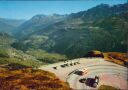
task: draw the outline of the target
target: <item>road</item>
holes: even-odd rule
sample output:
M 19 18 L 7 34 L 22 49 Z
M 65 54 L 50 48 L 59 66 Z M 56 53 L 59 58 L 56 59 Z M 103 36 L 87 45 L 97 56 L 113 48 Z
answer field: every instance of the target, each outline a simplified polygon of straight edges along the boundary
M 62 62 L 48 65 L 40 67 L 40 69 L 46 70 L 54 73 L 62 80 L 68 82 L 71 88 L 76 89 L 97 89 L 100 85 L 108 85 L 122 89 L 128 89 L 128 80 L 127 82 L 128 76 L 127 78 L 128 73 L 127 68 L 110 62 L 103 60 L 105 59 L 99 58 L 78 58 L 80 59 L 76 59 L 71 61 L 71 60 L 67 62 Z M 99 76 L 100 81 L 97 87 L 97 88 L 93 88 L 83 83 L 80 83 L 79 80 L 83 78 L 92 78 L 96 76 Z M 85 69 L 86 68 L 88 72 L 86 72 L 88 73 L 82 76 L 74 74 L 75 71 L 77 70 L 81 70 Z M 68 66 L 64 67 L 62 67 L 60 66 L 64 64 L 68 64 Z M 72 62 L 72 64 L 77 63 L 74 65 L 70 65 Z M 52 68 L 55 67 L 57 68 Z

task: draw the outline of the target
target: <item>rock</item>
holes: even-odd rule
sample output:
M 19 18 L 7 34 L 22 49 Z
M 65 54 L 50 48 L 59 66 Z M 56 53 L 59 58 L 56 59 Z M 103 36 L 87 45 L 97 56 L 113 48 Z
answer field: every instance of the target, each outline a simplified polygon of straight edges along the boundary
M 84 57 L 99 57 L 104 58 L 104 56 L 102 52 L 98 51 L 91 51 L 87 53 Z

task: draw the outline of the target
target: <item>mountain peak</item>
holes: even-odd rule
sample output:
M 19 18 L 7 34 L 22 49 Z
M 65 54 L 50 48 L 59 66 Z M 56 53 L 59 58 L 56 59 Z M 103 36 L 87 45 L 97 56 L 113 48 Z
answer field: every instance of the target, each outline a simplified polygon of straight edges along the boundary
M 53 13 L 52 16 L 62 16 L 59 14 Z
M 34 16 L 33 15 L 32 20 L 38 20 L 46 17 L 47 16 L 43 14 L 39 14 Z
M 103 3 L 97 6 L 98 7 L 111 7 L 107 4 L 103 4 Z

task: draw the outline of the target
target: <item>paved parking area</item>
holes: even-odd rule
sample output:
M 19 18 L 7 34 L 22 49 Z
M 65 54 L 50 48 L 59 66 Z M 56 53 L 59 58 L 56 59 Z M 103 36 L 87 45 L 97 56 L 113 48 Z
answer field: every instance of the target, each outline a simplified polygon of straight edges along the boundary
M 57 63 L 53 64 L 40 67 L 40 69 L 46 70 L 54 73 L 58 76 L 61 80 L 66 81 L 69 83 L 71 88 L 76 89 L 97 89 L 95 88 L 94 88 L 87 86 L 84 84 L 79 82 L 79 81 L 81 78 L 90 77 L 95 77 L 93 76 L 97 75 L 101 78 L 100 79 L 99 85 L 109 85 L 120 88 L 121 89 L 126 89 L 128 87 L 127 80 L 127 74 L 128 76 L 127 71 L 128 69 L 125 67 L 109 62 L 104 60 L 105 59 L 99 58 L 78 58 L 80 59 L 76 59 L 72 61 L 64 62 Z M 86 68 L 88 72 L 86 75 L 82 76 L 74 74 L 75 70 L 81 70 Z M 54 68 L 52 67 L 56 67 L 56 69 Z M 74 64 L 75 63 L 77 64 Z M 112 82 L 113 81 L 115 82 Z

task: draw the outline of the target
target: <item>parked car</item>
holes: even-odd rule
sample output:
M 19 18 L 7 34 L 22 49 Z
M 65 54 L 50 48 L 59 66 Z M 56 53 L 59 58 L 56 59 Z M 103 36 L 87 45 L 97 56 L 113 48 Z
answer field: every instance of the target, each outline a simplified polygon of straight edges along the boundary
M 79 82 L 84 83 L 88 86 L 96 88 L 99 82 L 99 77 L 97 76 L 94 77 L 96 78 L 84 78 L 79 80 Z
M 73 73 L 79 75 L 83 75 L 87 74 L 88 70 L 86 68 L 82 70 L 78 70 Z
M 66 66 L 64 65 L 59 65 L 63 68 Z
M 57 66 L 55 67 L 52 68 L 57 70 Z
M 79 75 L 83 75 L 83 71 L 78 71 L 80 70 L 76 71 L 75 70 L 74 74 Z

